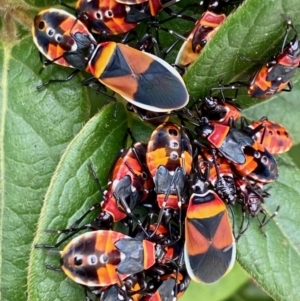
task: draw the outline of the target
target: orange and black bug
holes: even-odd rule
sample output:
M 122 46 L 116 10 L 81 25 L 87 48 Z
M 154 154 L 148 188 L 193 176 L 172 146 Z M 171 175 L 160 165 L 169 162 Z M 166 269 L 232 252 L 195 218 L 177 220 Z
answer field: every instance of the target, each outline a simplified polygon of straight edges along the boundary
M 187 288 L 190 282 L 191 278 L 187 272 L 185 267 L 183 267 L 184 259 L 184 255 L 181 251 L 181 257 L 177 263 L 178 265 L 176 269 L 171 270 L 165 269 L 164 273 L 152 280 L 155 280 L 149 283 L 149 287 L 152 295 L 141 300 L 145 301 L 163 301 L 170 300 L 170 301 L 179 299 L 183 295 Z
M 90 287 L 103 287 L 116 284 L 130 275 L 141 272 L 149 268 L 154 265 L 156 259 L 159 255 L 160 249 L 156 250 L 155 244 L 149 241 L 136 238 L 132 238 L 121 233 L 109 230 L 99 230 L 97 231 L 87 232 L 76 237 L 68 243 L 63 250 L 59 252 L 61 257 L 60 261 L 61 268 L 68 277 L 77 283 Z M 59 247 L 66 239 L 66 237 L 55 245 L 36 245 L 37 248 L 43 248 L 50 249 Z M 48 268 L 57 269 L 48 266 Z
M 126 150 L 121 150 L 121 151 L 117 159 L 110 172 L 107 190 L 103 194 L 103 201 L 96 203 L 75 222 L 72 226 L 66 229 L 60 231 L 64 233 L 75 232 L 87 228 L 99 230 L 104 228 L 111 230 L 113 223 L 123 220 L 130 228 L 132 225 L 132 219 L 136 221 L 141 228 L 143 229 L 141 221 L 138 220 L 132 212 L 134 208 L 146 199 L 153 190 L 154 186 L 153 181 L 146 165 L 146 145 L 142 143 L 136 143 L 134 146 Z M 80 224 L 84 219 L 88 215 L 93 211 L 97 210 L 101 207 L 101 211 L 97 217 L 90 223 L 80 226 Z M 101 191 L 99 180 L 92 166 L 90 166 L 92 174 Z M 129 218 L 125 220 L 127 216 Z
M 205 97 L 199 109 L 201 113 L 202 116 L 208 118 L 209 121 L 213 122 L 217 122 L 224 125 L 228 125 L 231 119 L 232 120 L 236 121 L 237 120 L 241 117 L 241 109 L 237 104 L 232 101 L 228 100 L 222 100 L 216 97 Z
M 34 19 L 32 30 L 32 34 L 34 42 L 41 54 L 42 54 L 49 60 L 48 64 L 52 62 L 63 66 L 70 67 L 81 70 L 85 70 L 87 66 L 87 62 L 88 58 L 85 52 L 85 50 L 90 48 L 91 45 L 97 44 L 94 38 L 82 22 L 78 20 L 72 15 L 62 10 L 51 8 L 46 10 L 41 11 Z
M 193 29 L 181 47 L 176 58 L 175 65 L 181 68 L 187 67 L 189 65 L 197 58 L 203 48 L 209 41 L 214 35 L 222 24 L 226 19 L 226 15 L 224 13 L 225 7 L 229 1 L 217 0 L 211 0 L 207 7 L 207 11 L 204 12 L 201 17 L 196 23 Z
M 253 145 L 245 147 L 243 151 L 245 158 L 245 162 L 241 164 L 231 164 L 234 171 L 243 177 L 245 176 L 253 180 L 257 181 L 261 183 L 269 183 L 275 181 L 278 177 L 278 170 L 277 163 L 275 159 L 267 149 L 261 144 L 256 141 Z
M 252 137 L 254 139 L 260 143 L 273 155 L 281 154 L 287 152 L 293 145 L 293 141 L 286 128 L 279 123 L 268 120 L 267 117 L 262 117 L 259 121 L 255 121 L 251 123 L 248 127 L 244 128 L 245 132 L 248 129 L 254 129 L 258 127 L 261 123 L 264 127 Z
M 174 300 L 174 291 L 176 283 L 176 281 L 174 278 L 170 278 L 166 280 L 161 282 L 160 285 L 151 295 L 143 297 L 141 300 L 144 301 L 170 301 Z
M 173 274 L 168 274 L 161 277 L 161 279 L 155 287 L 158 287 L 151 294 L 151 296 L 146 296 L 141 299 L 143 301 L 171 301 L 176 300 L 182 296 L 187 288 L 190 282 L 190 278 L 187 273 L 171 273 Z M 176 280 L 177 277 L 177 282 Z
M 214 191 L 218 193 L 222 200 L 228 204 L 234 204 L 236 200 L 236 188 L 234 180 L 234 176 L 229 162 L 226 158 L 222 157 L 216 155 L 216 152 L 213 148 L 209 153 L 208 149 L 202 148 L 198 157 L 198 169 L 202 174 L 214 188 Z
M 145 292 L 145 290 L 147 286 L 144 273 L 138 273 L 128 276 L 123 282 L 122 280 L 120 285 L 118 284 L 110 286 L 100 293 L 101 293 L 100 300 L 121 301 L 119 300 L 137 301 L 141 300 L 142 296 L 141 292 Z M 98 296 L 100 294 L 98 293 L 94 295 Z
M 153 181 L 146 165 L 146 145 L 141 143 L 136 143 L 135 145 L 127 150 L 122 150 L 119 157 L 114 165 L 109 178 L 109 185 L 104 194 L 104 199 L 101 205 L 102 209 L 101 215 L 110 215 L 112 222 L 117 222 L 129 215 L 131 216 L 131 209 L 146 199 L 151 191 L 154 187 Z
M 90 73 L 105 86 L 118 93 L 128 101 L 136 106 L 150 111 L 159 112 L 167 112 L 184 107 L 188 102 L 189 96 L 184 83 L 178 72 L 163 60 L 151 54 L 145 53 L 119 43 L 111 42 L 106 42 L 96 45 L 85 36 L 86 29 L 85 26 L 83 32 L 76 31 L 76 35 L 80 41 L 84 38 L 84 46 L 78 50 L 77 41 L 70 40 L 76 47 L 64 51 L 59 48 L 60 52 L 58 58 L 51 54 L 52 63 L 57 63 L 61 57 L 71 66 L 79 70 L 84 70 Z M 49 27 L 57 28 L 57 23 L 61 24 L 62 20 L 67 19 L 72 24 L 68 30 L 72 32 L 66 36 L 73 36 L 72 29 L 80 21 L 61 10 L 59 14 L 55 11 L 47 10 L 47 17 L 50 23 Z M 43 14 L 35 18 L 33 27 L 34 41 L 44 55 L 48 55 L 41 45 L 48 43 L 49 37 L 47 34 L 43 39 L 36 39 L 36 31 L 44 30 L 45 19 L 45 15 Z M 73 78 L 69 76 L 66 80 L 51 80 L 41 86 L 42 87 L 52 82 L 65 81 Z M 88 55 L 86 56 L 84 50 L 88 50 Z M 62 34 L 61 39 L 65 38 Z
M 109 230 L 97 230 L 99 231 L 87 232 L 76 237 L 68 243 L 63 250 L 59 252 L 61 257 L 60 261 L 61 265 L 61 269 L 69 278 L 78 283 L 87 286 L 103 287 L 119 283 L 119 279 L 123 280 L 130 275 L 141 271 L 145 268 L 148 268 L 155 263 L 155 245 L 149 241 L 133 239 L 123 234 Z M 37 248 L 57 248 L 67 239 L 63 239 L 54 246 L 48 245 L 36 245 Z M 128 246 L 124 250 L 124 244 Z M 128 264 L 132 261 L 132 265 Z
M 260 229 L 265 226 L 268 222 L 276 216 L 279 209 L 279 205 L 275 211 L 269 218 L 266 211 L 262 206 L 263 202 L 264 204 L 264 199 L 270 196 L 268 192 L 263 189 L 263 184 L 258 182 L 253 182 L 240 178 L 236 178 L 235 181 L 237 189 L 238 198 L 238 202 L 241 206 L 243 215 L 242 216 L 242 221 L 240 227 L 239 233 L 236 239 L 237 241 L 241 236 L 248 229 L 250 222 L 250 217 L 256 217 L 260 225 Z M 248 220 L 246 226 L 244 226 L 246 216 Z M 264 216 L 261 220 L 260 215 Z
M 292 91 L 292 86 L 291 79 L 299 66 L 300 60 L 300 49 L 299 45 L 298 34 L 290 19 L 283 15 L 282 15 L 287 21 L 287 27 L 285 36 L 283 42 L 282 47 L 279 53 L 254 73 L 249 80 L 248 95 L 252 97 L 257 98 L 265 99 L 281 91 Z M 287 44 L 285 44 L 288 37 L 289 31 L 291 28 L 295 33 L 294 38 Z M 237 84 L 246 85 L 243 83 L 237 82 Z
M 156 128 L 152 134 L 149 141 L 147 150 L 146 159 L 149 170 L 153 178 L 155 187 L 155 191 L 157 194 L 157 202 L 160 209 L 158 220 L 158 226 L 162 218 L 166 210 L 179 210 L 179 214 L 181 215 L 181 203 L 185 201 L 187 189 L 187 177 L 191 171 L 192 157 L 192 148 L 188 137 L 184 132 L 182 128 L 172 123 L 164 123 Z M 168 216 L 171 218 L 172 214 Z
M 100 34 L 114 35 L 126 33 L 135 28 L 139 24 L 136 22 L 127 22 L 127 16 L 133 8 L 127 5 L 121 3 L 115 0 L 90 0 L 92 1 L 84 0 L 78 0 L 76 4 L 76 13 L 81 21 L 86 24 L 86 25 L 90 31 Z M 139 10 L 135 9 L 135 13 L 138 14 Z
M 251 130 L 246 132 L 233 128 L 231 124 L 227 126 L 215 122 L 211 124 L 205 116 L 200 121 L 199 126 L 196 127 L 196 133 L 202 138 L 206 139 L 210 144 L 210 148 L 216 148 L 219 153 L 229 160 L 234 171 L 240 175 L 249 177 L 251 179 L 259 181 L 263 183 L 268 183 L 277 179 L 278 175 L 278 170 L 276 160 L 264 146 L 251 138 L 259 131 L 263 128 L 262 124 Z M 196 139 L 195 143 L 201 144 Z
M 245 164 L 246 160 L 244 152 L 244 147 L 253 145 L 255 142 L 251 137 L 242 131 L 232 127 L 232 125 L 225 125 L 215 122 L 210 122 L 206 117 L 202 117 L 198 125 L 195 129 L 196 133 L 201 137 L 199 138 L 205 139 L 209 143 L 209 147 L 215 148 L 226 158 L 230 161 L 237 164 Z M 197 140 L 194 142 L 197 143 Z
M 185 221 L 185 242 L 184 251 L 186 267 L 191 279 L 197 282 L 212 283 L 219 279 L 231 270 L 235 261 L 236 253 L 236 246 L 228 213 L 226 206 L 217 193 L 212 190 L 208 190 L 204 187 L 205 183 L 198 179 L 193 187 L 194 192 L 190 198 Z
M 182 79 L 175 69 L 161 59 L 151 54 L 139 51 L 119 43 L 111 42 L 105 42 L 98 45 L 93 53 L 89 63 L 89 70 L 101 83 L 118 93 L 128 101 L 136 106 L 150 111 L 159 112 L 167 112 L 184 107 L 188 101 L 188 94 Z

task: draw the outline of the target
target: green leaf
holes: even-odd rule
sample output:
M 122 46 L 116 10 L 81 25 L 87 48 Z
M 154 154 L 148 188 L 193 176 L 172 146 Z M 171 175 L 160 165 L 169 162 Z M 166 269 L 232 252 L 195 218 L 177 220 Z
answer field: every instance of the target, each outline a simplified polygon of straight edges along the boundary
M 65 85 L 50 86 L 42 90 L 38 91 L 36 87 L 42 76 L 36 76 L 40 66 L 37 49 L 33 44 L 31 37 L 19 40 L 17 36 L 5 36 L 2 31 L 0 47 L 0 59 L 1 139 L 1 183 L 0 218 L 1 224 L 0 273 L 1 300 L 27 300 L 26 280 L 29 254 L 42 204 L 44 195 L 48 186 L 53 172 L 59 160 L 61 153 L 81 128 L 88 118 L 89 114 L 89 106 L 84 91 L 77 80 Z M 64 76 L 67 72 L 63 70 L 60 75 Z
M 119 151 L 124 146 L 124 141 L 127 135 L 127 115 L 124 107 L 118 103 L 117 117 L 114 119 L 115 108 L 115 104 L 110 104 L 103 109 L 100 113 L 91 119 L 69 145 L 63 155 L 52 179 L 47 193 L 45 199 L 34 242 L 34 245 L 42 243 L 51 244 L 57 241 L 57 236 L 42 232 L 45 229 L 65 229 L 75 221 L 94 204 L 100 201 L 102 196 L 99 193 L 98 188 L 89 171 L 89 164 L 93 164 L 95 170 L 99 178 L 102 187 L 105 187 L 111 164 L 114 160 Z M 28 274 L 29 283 L 28 288 L 29 300 L 63 300 L 67 297 L 76 300 L 82 293 L 82 300 L 84 296 L 82 288 L 69 279 L 67 279 L 63 273 L 57 273 L 50 270 L 46 270 L 45 265 L 49 264 L 56 267 L 59 262 L 57 256 L 49 255 L 41 249 L 33 249 Z M 88 221 L 92 218 L 89 216 Z
M 271 1 L 247 0 L 232 14 L 228 18 L 214 36 L 201 53 L 196 62 L 190 66 L 184 77 L 188 89 L 191 95 L 197 97 L 203 97 L 209 95 L 211 87 L 217 87 L 220 80 L 225 84 L 239 80 L 247 81 L 252 73 L 264 62 L 268 60 L 281 49 L 283 36 L 286 28 L 286 22 L 281 16 L 281 14 L 288 15 L 295 24 L 300 23 L 300 16 L 295 8 L 298 4 L 298 0 L 281 0 Z M 250 62 L 241 58 L 242 56 L 254 60 Z
M 24 2 L 0 3 L 0 20 L 1 34 L 0 50 L 1 150 L 1 190 L 0 211 L 1 247 L 0 274 L 1 300 L 7 301 L 44 300 L 83 300 L 83 289 L 62 274 L 46 270 L 45 263 L 58 266 L 58 257 L 45 254 L 42 250 L 33 250 L 29 262 L 29 252 L 36 231 L 35 243 L 54 243 L 58 238 L 42 232 L 44 228 L 64 228 L 100 197 L 96 186 L 87 169 L 88 162 L 93 161 L 103 186 L 107 182 L 106 176 L 119 146 L 113 143 L 114 138 L 105 141 L 104 145 L 112 143 L 112 148 L 102 149 L 94 133 L 83 139 L 87 128 L 92 129 L 92 124 L 106 122 L 98 137 L 103 137 L 106 124 L 110 130 L 107 136 L 119 129 L 116 139 L 121 144 L 127 125 L 131 125 L 134 139 L 147 141 L 153 127 L 149 127 L 136 118 L 127 117 L 122 106 L 119 107 L 116 124 L 112 114 L 114 105 L 107 107 L 82 129 L 90 114 L 89 93 L 81 87 L 79 77 L 67 83 L 51 85 L 39 91 L 35 90 L 38 84 L 52 78 L 65 78 L 73 70 L 53 65 L 39 74 L 41 65 L 38 58 L 38 52 L 30 37 L 30 26 L 35 13 L 40 7 L 47 8 L 54 4 L 44 0 L 28 1 L 31 7 Z M 225 84 L 235 80 L 247 80 L 251 74 L 261 64 L 240 59 L 240 55 L 257 60 L 267 60 L 280 49 L 286 25 L 280 14 L 285 12 L 298 26 L 300 18 L 297 10 L 298 0 L 279 0 L 273 1 L 247 0 L 243 6 L 237 9 L 206 47 L 196 63 L 190 68 L 185 77 L 188 89 L 195 98 L 208 95 L 210 87 L 215 87 L 222 78 Z M 255 220 L 238 244 L 238 261 L 275 300 L 299 300 L 299 241 L 297 234 L 299 227 L 299 169 L 282 163 L 285 159 L 280 159 L 280 177 L 270 191 L 272 197 L 265 201 L 267 213 L 273 213 L 279 203 L 281 207 L 278 216 L 265 227 L 266 238 L 260 233 Z M 297 82 L 292 93 L 282 93 L 265 102 L 251 100 L 240 95 L 238 101 L 244 108 L 253 106 L 243 113 L 250 118 L 260 118 L 263 114 L 285 125 L 290 130 L 296 144 L 300 142 L 297 127 L 298 110 L 297 97 L 299 86 Z M 237 285 L 242 277 L 233 272 L 216 284 L 215 291 L 222 292 L 227 296 L 237 288 L 232 284 L 218 286 L 230 276 Z M 190 24 L 178 19 L 169 24 L 182 35 Z M 206 288 L 193 283 L 194 290 L 200 289 L 198 298 L 193 291 L 192 298 L 202 300 Z M 47 189 L 46 204 L 40 217 L 43 198 Z M 84 142 L 81 147 L 73 145 L 80 140 Z M 57 168 L 60 157 L 67 147 L 66 152 Z M 175 57 L 176 51 L 171 53 L 170 62 Z M 27 275 L 28 261 L 30 265 L 27 287 Z M 237 212 L 237 225 L 242 215 Z M 68 156 L 78 158 L 67 162 Z M 57 170 L 49 187 L 50 179 Z M 36 225 L 40 215 L 38 231 Z M 299 71 L 294 78 L 299 79 Z M 72 153 L 77 147 L 78 153 Z
M 273 299 L 258 287 L 253 281 L 249 281 L 249 282 L 237 291 L 233 296 L 229 297 L 226 301 L 254 301 L 252 300 L 259 301 L 273 301 Z
M 241 267 L 237 264 L 235 264 L 234 268 L 229 274 L 222 278 L 218 282 L 209 285 L 201 284 L 192 281 L 189 287 L 186 292 L 180 300 L 182 301 L 195 300 L 200 300 L 198 296 L 201 296 L 201 300 L 220 301 L 224 300 L 227 297 L 231 296 L 235 292 L 248 281 L 249 277 Z
M 280 209 L 277 216 L 266 225 L 263 229 L 266 237 L 264 237 L 258 227 L 258 222 L 254 219 L 246 233 L 243 235 L 238 243 L 238 260 L 241 265 L 255 280 L 258 284 L 276 300 L 292 300 L 297 299 L 300 293 L 299 286 L 296 284 L 299 278 L 300 261 L 299 258 L 299 237 L 297 234 L 299 227 L 299 217 L 300 211 L 299 200 L 300 174 L 299 169 L 293 166 L 291 161 L 286 154 L 278 158 L 280 175 L 278 180 L 271 185 L 270 193 L 271 197 L 267 199 L 264 207 L 269 216 L 275 212 L 277 206 L 280 205 Z M 238 226 L 241 219 L 236 219 Z

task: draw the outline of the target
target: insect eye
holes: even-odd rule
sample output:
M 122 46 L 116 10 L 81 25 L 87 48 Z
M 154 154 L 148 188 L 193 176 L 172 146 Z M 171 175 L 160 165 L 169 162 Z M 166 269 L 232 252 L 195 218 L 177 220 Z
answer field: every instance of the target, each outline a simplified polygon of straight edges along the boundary
M 264 155 L 261 159 L 261 161 L 264 165 L 265 164 L 268 162 L 268 158 L 265 156 Z
M 45 27 L 45 23 L 46 22 L 42 21 L 38 24 L 38 28 L 41 30 L 43 30 Z
M 47 33 L 49 37 L 52 37 L 54 35 L 55 31 L 51 28 L 49 29 L 48 29 Z
M 74 259 L 74 264 L 75 266 L 79 266 L 82 265 L 82 258 L 79 256 L 75 256 Z

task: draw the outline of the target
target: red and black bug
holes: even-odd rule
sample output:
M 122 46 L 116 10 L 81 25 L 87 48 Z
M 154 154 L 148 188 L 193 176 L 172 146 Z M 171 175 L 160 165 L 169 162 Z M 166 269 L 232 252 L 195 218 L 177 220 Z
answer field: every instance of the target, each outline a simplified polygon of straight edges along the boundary
M 276 210 L 272 215 L 268 217 L 266 210 L 262 207 L 265 198 L 269 197 L 271 195 L 264 189 L 264 185 L 262 183 L 250 181 L 245 179 L 240 178 L 236 178 L 235 181 L 237 189 L 238 198 L 238 202 L 241 206 L 242 212 L 243 213 L 242 220 L 240 227 L 239 233 L 236 239 L 237 240 L 243 235 L 248 228 L 250 223 L 250 217 L 257 217 L 261 230 L 268 222 L 276 216 L 278 211 L 280 207 L 278 206 Z M 247 223 L 244 227 L 245 222 L 245 218 L 247 218 Z
M 151 295 L 146 296 L 141 299 L 143 301 L 171 301 L 176 300 L 182 296 L 187 288 L 190 282 L 190 278 L 186 271 L 183 272 L 167 274 L 163 275 L 154 285 L 152 283 L 149 285 L 151 289 Z
M 233 170 L 242 176 L 246 176 L 251 179 L 259 181 L 263 183 L 268 183 L 277 179 L 278 175 L 278 170 L 276 160 L 264 146 L 251 138 L 252 137 L 263 128 L 263 125 L 259 124 L 256 128 L 246 132 L 235 128 L 231 125 L 223 125 L 215 122 L 211 124 L 204 116 L 196 128 L 196 133 L 209 142 L 211 148 L 215 148 L 219 153 L 229 160 L 232 165 Z
M 103 226 L 103 221 L 108 221 L 111 226 L 112 222 L 117 222 L 123 219 L 127 216 L 132 216 L 131 210 L 146 199 L 154 187 L 153 181 L 146 165 L 146 145 L 141 143 L 136 143 L 134 146 L 126 150 L 122 150 L 117 160 L 114 165 L 109 178 L 109 185 L 104 194 L 104 199 L 101 205 L 102 210 L 98 218 L 99 225 Z M 95 204 L 94 207 L 98 207 Z
M 202 101 L 199 111 L 201 112 L 201 116 L 206 117 L 209 121 L 213 122 L 217 122 L 224 125 L 228 125 L 230 121 L 231 120 L 235 121 L 238 120 L 241 116 L 241 109 L 239 105 L 230 100 L 225 99 L 223 100 L 219 98 L 215 97 L 205 97 Z
M 90 0 L 92 1 L 84 0 L 78 0 L 76 4 L 76 13 L 78 17 L 87 27 L 91 31 L 100 34 L 114 35 L 126 33 L 135 28 L 138 24 L 138 22 L 127 22 L 127 15 L 130 13 L 131 7 L 115 0 Z M 138 14 L 139 10 L 135 9 L 135 13 Z M 144 15 L 141 11 L 140 15 Z
M 202 117 L 200 121 L 198 126 L 196 126 L 195 130 L 197 134 L 200 138 L 204 139 L 209 143 L 209 147 L 217 149 L 217 151 L 230 161 L 230 162 L 238 164 L 245 164 L 246 160 L 244 152 L 245 147 L 254 145 L 254 140 L 248 135 L 242 131 L 233 127 L 232 125 L 225 125 L 215 122 L 210 122 L 206 117 Z M 197 139 L 195 142 L 197 143 Z
M 194 192 L 190 198 L 185 221 L 185 242 L 184 251 L 186 267 L 189 274 L 192 279 L 197 282 L 212 283 L 219 279 L 231 270 L 235 261 L 236 253 L 236 246 L 226 206 L 217 193 L 212 190 L 206 190 L 204 182 L 197 178 L 193 188 Z
M 158 223 L 160 223 L 161 219 L 164 214 L 169 216 L 170 219 L 173 214 L 168 214 L 169 210 L 178 210 L 181 215 L 181 203 L 185 201 L 187 189 L 187 175 L 191 172 L 192 156 L 192 148 L 188 136 L 184 133 L 183 129 L 176 125 L 171 123 L 164 123 L 155 129 L 150 138 L 148 145 L 146 157 L 148 167 L 154 181 L 155 189 L 157 196 L 157 202 L 160 209 L 159 219 Z
M 269 183 L 275 181 L 278 177 L 278 169 L 276 160 L 264 146 L 256 141 L 253 145 L 245 147 L 243 151 L 245 158 L 245 162 L 242 164 L 232 164 L 232 169 L 238 174 L 243 177 L 245 176 L 253 180 L 263 183 Z
M 292 87 L 291 80 L 296 70 L 299 66 L 300 60 L 300 49 L 299 45 L 298 34 L 290 19 L 288 19 L 286 32 L 281 50 L 273 59 L 269 61 L 258 70 L 253 76 L 250 80 L 249 88 L 248 93 L 251 97 L 260 98 L 267 98 L 281 91 L 291 91 Z M 294 37 L 286 46 L 285 43 L 289 33 L 289 29 L 292 29 L 295 33 Z
M 51 8 L 40 12 L 34 19 L 32 30 L 32 34 L 34 42 L 40 52 L 49 60 L 46 64 L 55 63 L 63 66 L 70 67 L 81 70 L 86 70 L 87 66 L 88 58 L 89 53 L 85 53 L 92 45 L 96 45 L 96 42 L 94 38 L 82 22 L 78 20 L 72 15 L 62 10 Z
M 263 124 L 263 128 L 252 137 L 254 139 L 260 143 L 273 155 L 275 155 L 287 152 L 293 145 L 293 141 L 286 128 L 280 124 L 276 122 L 270 121 L 267 117 L 263 117 L 258 121 L 254 121 L 243 130 L 247 131 L 248 128 L 252 130 Z
M 95 204 L 72 225 L 69 229 L 65 229 L 64 233 L 75 231 L 79 229 L 89 228 L 98 230 L 103 228 L 107 229 L 111 229 L 114 223 L 123 220 L 130 228 L 132 225 L 132 218 L 142 227 L 142 223 L 138 220 L 132 212 L 133 209 L 147 199 L 148 196 L 152 193 L 154 186 L 152 178 L 146 166 L 146 145 L 142 143 L 136 143 L 134 146 L 126 150 L 121 150 L 120 154 L 112 168 L 109 177 L 108 186 L 103 195 L 103 201 Z M 93 211 L 97 210 L 101 207 L 101 211 L 99 214 L 91 223 L 82 226 L 78 226 L 85 217 Z M 93 175 L 98 185 L 100 185 L 94 170 L 92 169 Z
M 186 40 L 181 47 L 176 58 L 175 65 L 181 67 L 179 68 L 184 68 L 191 64 L 198 56 L 203 48 L 210 40 L 214 35 L 226 19 L 225 8 L 230 1 L 216 0 L 211 0 L 207 6 L 207 11 L 204 12 L 201 17 L 196 23 Z
M 90 73 L 101 83 L 105 86 L 118 93 L 129 102 L 143 109 L 156 112 L 167 112 L 184 107 L 188 102 L 189 97 L 184 82 L 176 70 L 163 60 L 151 54 L 139 51 L 123 44 L 112 42 L 104 42 L 97 45 L 86 36 L 87 29 L 84 27 L 83 33 L 77 30 L 73 34 L 72 30 L 78 22 L 82 23 L 76 18 L 61 10 L 50 10 L 41 12 L 34 20 L 33 29 L 34 41 L 41 52 L 53 63 L 59 63 L 60 58 L 64 59 L 63 64 L 66 60 L 68 66 L 74 67 L 78 70 L 84 70 Z M 83 45 L 79 50 L 77 46 L 73 49 L 61 49 L 58 44 L 54 44 L 54 48 L 58 48 L 60 52 L 58 56 L 41 46 L 46 43 L 47 45 L 51 41 L 52 35 L 57 36 L 57 33 L 61 33 L 60 40 L 64 40 L 65 36 L 59 27 L 67 20 L 70 26 L 67 30 L 67 37 L 76 37 L 75 43 L 71 38 L 72 45 L 77 45 L 78 41 L 84 40 Z M 70 75 L 67 79 L 61 80 L 51 80 L 43 84 L 42 87 L 52 82 L 63 82 L 72 78 Z M 48 28 L 51 28 L 51 37 L 43 32 L 49 33 Z M 40 30 L 43 34 L 41 39 L 37 38 L 41 36 Z M 84 50 L 87 50 L 88 54 L 86 57 Z
M 103 290 L 99 292 L 94 292 L 95 295 L 100 297 L 100 301 L 118 301 L 122 300 L 139 301 L 143 297 L 142 292 L 145 292 L 147 286 L 145 274 L 143 272 L 135 274 L 129 276 L 119 284 L 114 285 L 110 286 Z
M 232 171 L 231 166 L 229 162 L 226 158 L 222 157 L 216 155 L 216 152 L 213 148 L 209 153 L 208 149 L 202 148 L 198 157 L 197 167 L 199 171 L 208 182 L 214 187 L 214 191 L 218 193 L 218 194 L 225 203 L 233 205 L 236 200 L 236 188 L 234 180 L 234 175 Z
M 61 268 L 68 277 L 78 283 L 90 287 L 103 287 L 119 283 L 120 279 L 123 280 L 130 275 L 140 272 L 150 267 L 155 264 L 156 256 L 155 244 L 145 240 L 134 239 L 121 233 L 109 230 L 99 230 L 97 231 L 87 232 L 76 237 L 68 243 L 60 253 L 61 259 L 60 258 Z M 37 248 L 57 248 L 67 239 L 63 239 L 55 245 L 36 245 Z

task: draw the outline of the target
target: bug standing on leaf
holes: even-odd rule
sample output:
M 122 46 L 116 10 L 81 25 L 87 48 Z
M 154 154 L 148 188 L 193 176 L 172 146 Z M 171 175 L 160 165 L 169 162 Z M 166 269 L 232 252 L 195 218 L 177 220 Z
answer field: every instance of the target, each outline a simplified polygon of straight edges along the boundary
M 236 246 L 231 225 L 226 206 L 217 193 L 212 190 L 207 190 L 203 181 L 199 178 L 197 178 L 193 187 L 194 192 L 190 198 L 185 221 L 185 242 L 184 251 L 186 267 L 189 274 L 192 279 L 197 282 L 212 283 L 216 281 L 229 272 L 232 268 L 234 264 L 236 255 Z
M 68 277 L 78 283 L 90 287 L 102 287 L 119 283 L 119 279 L 123 280 L 130 275 L 141 271 L 152 266 L 155 262 L 155 245 L 148 241 L 135 239 L 117 232 L 109 230 L 97 230 L 99 231 L 88 232 L 78 236 L 71 240 L 63 250 L 59 252 L 61 256 L 61 268 Z M 55 245 L 36 245 L 36 248 L 43 248 L 50 249 L 59 247 L 66 239 L 63 239 Z M 127 244 L 127 250 L 123 247 Z
M 63 65 L 67 62 L 67 66 L 76 68 L 72 75 L 63 80 L 50 80 L 39 87 L 43 87 L 52 82 L 63 82 L 71 79 L 80 69 L 92 74 L 100 83 L 119 94 L 129 102 L 136 106 L 150 111 L 159 112 L 168 112 L 182 108 L 188 103 L 189 96 L 182 78 L 176 70 L 163 60 L 151 54 L 139 51 L 123 44 L 112 42 L 104 42 L 96 45 L 95 42 L 87 37 L 87 30 L 82 24 L 83 30 L 78 30 L 76 26 L 79 20 L 62 10 L 51 10 L 41 12 L 34 20 L 33 31 L 34 41 L 42 54 L 43 54 L 53 63 L 57 63 Z M 42 45 L 49 43 L 54 50 L 51 52 Z M 48 42 L 52 41 L 53 37 L 60 36 L 55 45 Z M 61 26 L 67 19 L 68 27 L 62 29 Z M 63 64 L 58 60 L 63 57 Z M 73 34 L 73 28 L 77 29 Z M 60 55 L 55 55 L 57 51 Z M 64 41 L 68 41 L 67 45 Z
M 64 66 L 74 68 L 80 70 L 85 70 L 87 67 L 87 58 L 86 50 L 94 49 L 90 46 L 96 45 L 96 42 L 94 38 L 82 22 L 78 20 L 72 15 L 62 10 L 51 8 L 41 11 L 34 19 L 32 31 L 33 40 L 38 49 L 48 60 L 45 64 L 47 65 L 54 63 Z
M 150 138 L 148 145 L 146 157 L 148 168 L 153 178 L 157 195 L 157 203 L 160 209 L 158 220 L 158 226 L 164 216 L 165 222 L 170 220 L 174 211 L 179 211 L 179 225 L 181 225 L 180 219 L 181 217 L 181 205 L 185 197 L 187 190 L 187 176 L 191 172 L 192 156 L 192 150 L 188 136 L 184 133 L 183 129 L 176 125 L 171 123 L 164 123 L 156 128 Z
M 206 140 L 212 148 L 216 148 L 222 155 L 230 161 L 237 164 L 244 164 L 246 161 L 245 155 L 243 150 L 246 146 L 250 146 L 254 144 L 254 140 L 248 135 L 244 133 L 240 130 L 236 129 L 231 125 L 225 125 L 215 122 L 210 122 L 205 116 L 200 119 L 199 125 L 194 129 L 199 137 Z M 197 143 L 197 140 L 194 142 Z
M 210 40 L 214 35 L 226 19 L 225 8 L 229 2 L 225 0 L 210 0 L 207 6 L 207 11 L 204 12 L 201 17 L 196 23 L 193 29 L 181 47 L 176 58 L 175 65 L 180 68 L 184 68 L 194 62 L 199 55 L 203 48 Z
M 205 97 L 202 101 L 200 108 L 201 116 L 206 117 L 209 121 L 214 122 L 216 122 L 220 124 L 227 125 L 230 121 L 231 120 L 235 121 L 239 119 L 241 116 L 241 109 L 238 104 L 237 104 L 230 100 L 222 100 L 216 97 Z
M 292 82 L 291 80 L 296 71 L 299 66 L 300 60 L 300 49 L 298 37 L 298 33 L 291 21 L 287 16 L 283 15 L 282 16 L 287 22 L 286 32 L 283 41 L 282 47 L 279 53 L 266 63 L 261 66 L 251 77 L 248 85 L 242 82 L 235 82 L 225 86 L 221 89 L 235 89 L 239 87 L 237 85 L 248 86 L 248 94 L 250 97 L 257 98 L 266 99 L 279 92 L 283 91 L 290 92 L 292 89 Z M 295 35 L 293 39 L 287 44 L 285 44 L 291 29 L 294 31 Z M 214 88 L 211 90 L 216 90 L 219 88 Z
M 287 21 L 287 27 L 281 51 L 272 60 L 268 62 L 259 69 L 250 80 L 250 85 L 248 90 L 248 94 L 252 97 L 259 98 L 266 98 L 271 96 L 281 91 L 291 91 L 292 87 L 291 79 L 299 66 L 300 60 L 300 50 L 299 45 L 298 34 L 290 19 L 288 19 L 284 16 L 283 16 Z M 285 45 L 290 29 L 292 29 L 295 33 L 295 37 L 286 45 Z
M 98 218 L 99 226 L 105 221 L 109 221 L 110 227 L 113 222 L 117 222 L 125 218 L 126 216 L 133 217 L 131 210 L 146 199 L 151 191 L 154 187 L 153 181 L 146 166 L 146 145 L 141 143 L 136 143 L 135 145 L 127 150 L 122 150 L 111 172 L 108 189 L 105 191 L 103 203 L 101 203 L 101 212 Z M 93 208 L 97 208 L 95 204 Z
M 254 121 L 243 130 L 245 131 L 249 130 L 250 131 L 262 124 L 265 126 L 258 132 L 257 132 L 253 138 L 260 143 L 273 155 L 281 154 L 287 152 L 292 147 L 293 143 L 292 139 L 285 127 L 278 123 L 270 120 L 266 117 L 262 117 L 259 121 Z
M 66 233 L 77 232 L 84 229 L 100 230 L 101 229 L 111 229 L 114 223 L 121 221 L 131 229 L 133 225 L 133 221 L 134 219 L 143 230 L 142 222 L 136 218 L 132 211 L 135 207 L 144 201 L 152 194 L 154 186 L 153 182 L 146 165 L 146 145 L 142 143 L 136 143 L 132 148 L 120 150 L 121 151 L 117 159 L 110 172 L 107 189 L 103 192 L 103 200 L 96 203 L 90 208 L 70 227 L 61 231 L 61 233 Z M 101 210 L 94 220 L 87 224 L 81 225 L 80 224 L 84 219 L 87 216 L 92 212 L 101 209 Z M 91 172 L 99 188 L 100 192 L 102 192 L 99 180 L 92 165 L 90 165 Z

